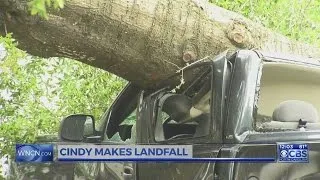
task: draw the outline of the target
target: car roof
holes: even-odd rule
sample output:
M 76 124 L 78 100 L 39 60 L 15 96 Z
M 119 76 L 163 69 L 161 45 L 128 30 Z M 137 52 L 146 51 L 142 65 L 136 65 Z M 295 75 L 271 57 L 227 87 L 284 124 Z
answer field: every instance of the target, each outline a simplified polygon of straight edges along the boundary
M 284 53 L 272 52 L 259 51 L 255 51 L 263 61 L 276 62 L 281 62 L 292 63 L 304 65 L 310 66 L 308 65 L 317 66 L 319 66 L 320 68 L 320 59 L 318 58 L 307 57 L 299 55 L 288 54 Z

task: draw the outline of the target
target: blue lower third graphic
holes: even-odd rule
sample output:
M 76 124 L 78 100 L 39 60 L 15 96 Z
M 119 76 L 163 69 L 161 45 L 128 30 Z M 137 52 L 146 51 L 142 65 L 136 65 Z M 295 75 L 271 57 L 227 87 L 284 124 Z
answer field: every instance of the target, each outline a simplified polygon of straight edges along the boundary
M 309 153 L 308 144 L 278 144 L 278 162 L 309 162 Z
M 53 160 L 53 145 L 51 144 L 16 144 L 16 159 L 15 157 L 16 162 L 52 162 Z

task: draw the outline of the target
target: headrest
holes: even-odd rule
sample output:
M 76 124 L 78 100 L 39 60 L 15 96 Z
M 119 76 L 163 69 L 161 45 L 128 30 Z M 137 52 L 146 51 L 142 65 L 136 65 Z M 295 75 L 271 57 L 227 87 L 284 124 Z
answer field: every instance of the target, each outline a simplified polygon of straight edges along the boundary
M 278 106 L 274 111 L 272 116 L 274 121 L 289 122 L 297 122 L 301 119 L 308 122 L 314 123 L 319 121 L 318 112 L 316 108 L 311 104 L 307 102 L 296 100 L 290 100 L 280 103 Z
M 168 114 L 172 119 L 178 122 L 185 118 L 187 114 L 188 116 L 192 105 L 192 101 L 187 96 L 180 94 L 173 94 L 165 99 L 165 101 L 163 105 L 163 109 L 162 110 Z

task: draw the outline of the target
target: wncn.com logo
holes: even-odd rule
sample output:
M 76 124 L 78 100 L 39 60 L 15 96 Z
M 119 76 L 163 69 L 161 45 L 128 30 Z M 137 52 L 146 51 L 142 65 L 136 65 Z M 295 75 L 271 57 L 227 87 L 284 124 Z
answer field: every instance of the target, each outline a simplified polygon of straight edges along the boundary
M 49 162 L 53 161 L 53 145 L 51 144 L 17 144 L 16 147 L 16 162 Z

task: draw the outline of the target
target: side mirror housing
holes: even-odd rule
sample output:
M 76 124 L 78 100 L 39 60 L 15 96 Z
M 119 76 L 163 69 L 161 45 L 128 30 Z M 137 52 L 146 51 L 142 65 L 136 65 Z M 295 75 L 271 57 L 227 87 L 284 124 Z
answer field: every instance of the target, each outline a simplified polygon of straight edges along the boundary
M 95 121 L 93 115 L 75 114 L 75 115 L 71 115 L 63 119 L 60 126 L 59 134 L 60 140 L 65 141 L 73 141 L 78 142 L 82 141 L 87 137 L 96 135 L 95 130 Z

